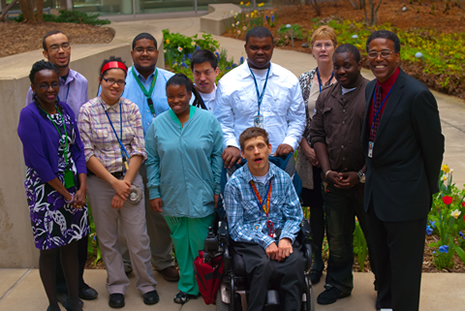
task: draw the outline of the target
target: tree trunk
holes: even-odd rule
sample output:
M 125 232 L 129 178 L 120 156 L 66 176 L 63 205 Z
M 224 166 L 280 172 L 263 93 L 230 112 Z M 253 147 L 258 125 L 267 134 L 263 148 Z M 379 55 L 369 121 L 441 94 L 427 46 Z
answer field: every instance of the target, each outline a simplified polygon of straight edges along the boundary
M 374 11 L 374 16 L 372 17 L 373 21 L 372 25 L 375 25 L 377 22 L 377 13 L 380 6 L 382 2 L 382 0 L 379 0 L 379 2 L 377 6 Z
M 19 0 L 19 2 L 22 14 L 23 14 L 24 22 L 28 23 L 32 23 L 36 22 L 36 17 L 35 19 L 34 11 L 33 0 Z
M 355 10 L 359 9 L 358 8 L 358 5 L 357 0 L 352 1 L 354 0 L 349 0 Z
M 44 0 L 37 0 L 37 2 L 36 17 L 38 22 L 43 22 L 43 12 Z
M 13 0 L 8 6 L 4 7 L 3 4 L 7 1 L 2 1 L 2 13 L 0 17 L 0 22 L 2 22 L 6 20 L 6 16 L 8 12 L 14 5 L 18 0 Z

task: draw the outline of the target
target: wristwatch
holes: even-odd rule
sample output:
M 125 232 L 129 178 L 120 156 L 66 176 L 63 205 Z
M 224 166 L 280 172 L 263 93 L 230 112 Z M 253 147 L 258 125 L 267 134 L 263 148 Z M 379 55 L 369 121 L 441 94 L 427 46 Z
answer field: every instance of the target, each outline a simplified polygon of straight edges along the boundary
M 365 183 L 366 179 L 365 173 L 363 171 L 359 170 L 357 173 L 357 174 L 359 178 L 359 182 L 361 183 Z

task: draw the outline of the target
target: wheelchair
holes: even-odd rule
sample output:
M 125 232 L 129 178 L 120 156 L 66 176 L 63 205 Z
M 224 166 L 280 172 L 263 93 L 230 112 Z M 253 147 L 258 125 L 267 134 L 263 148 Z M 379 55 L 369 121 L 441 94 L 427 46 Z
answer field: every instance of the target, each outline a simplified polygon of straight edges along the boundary
M 218 222 L 217 232 L 216 236 L 211 229 L 205 241 L 205 251 L 212 256 L 219 253 L 223 253 L 224 259 L 224 272 L 220 287 L 217 294 L 216 303 L 217 311 L 245 311 L 247 308 L 247 296 L 249 292 L 249 285 L 246 279 L 245 267 L 241 256 L 234 254 L 230 251 L 227 221 L 223 220 Z M 309 238 L 311 234 L 311 230 L 308 220 L 304 218 L 300 225 L 300 231 L 296 239 L 301 245 L 305 264 L 304 275 L 304 291 L 302 295 L 301 311 L 315 311 L 315 301 L 313 289 L 308 272 L 312 263 L 312 250 Z M 279 295 L 277 288 L 270 287 L 267 292 L 267 296 L 265 305 L 263 311 L 281 311 Z

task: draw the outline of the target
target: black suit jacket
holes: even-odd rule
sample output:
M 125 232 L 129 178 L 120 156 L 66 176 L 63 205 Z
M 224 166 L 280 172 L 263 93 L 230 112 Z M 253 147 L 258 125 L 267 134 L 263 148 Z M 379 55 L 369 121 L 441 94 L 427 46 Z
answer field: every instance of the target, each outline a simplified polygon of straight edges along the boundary
M 441 127 L 437 103 L 433 95 L 424 84 L 406 74 L 401 69 L 385 107 L 376 135 L 372 158 L 368 158 L 368 147 L 369 139 L 368 118 L 374 90 L 376 83 L 376 79 L 370 82 L 366 88 L 367 105 L 361 137 L 362 148 L 366 158 L 365 210 L 367 211 L 371 201 L 378 218 L 383 221 L 405 221 L 414 220 L 426 217 L 431 207 L 432 199 L 432 194 L 438 191 L 438 179 L 444 152 L 444 137 L 441 132 Z

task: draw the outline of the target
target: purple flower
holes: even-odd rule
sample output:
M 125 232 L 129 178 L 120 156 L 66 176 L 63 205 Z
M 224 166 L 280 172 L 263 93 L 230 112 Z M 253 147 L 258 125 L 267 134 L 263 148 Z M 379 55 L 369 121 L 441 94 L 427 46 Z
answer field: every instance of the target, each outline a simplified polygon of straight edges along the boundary
M 189 59 L 191 59 L 192 55 L 190 52 L 187 57 Z
M 244 61 L 244 57 L 242 55 L 240 58 L 240 63 L 241 65 Z
M 218 60 L 220 59 L 220 54 L 217 52 L 215 52 L 215 54 Z
M 273 14 L 271 17 L 271 21 L 274 22 L 275 21 L 274 16 Z
M 433 229 L 428 225 L 426 229 L 426 233 L 427 235 L 431 235 L 433 231 Z
M 265 17 L 267 21 L 269 18 L 269 16 L 267 15 Z
M 459 235 L 462 237 L 464 237 L 464 234 L 460 231 L 459 230 Z
M 440 253 L 448 253 L 448 247 L 447 245 L 444 245 L 440 246 L 438 250 L 439 250 Z
M 180 64 L 184 67 L 187 67 L 186 63 L 184 61 Z
M 196 50 L 200 50 L 200 46 L 197 45 L 196 48 Z

